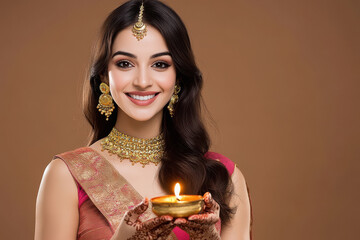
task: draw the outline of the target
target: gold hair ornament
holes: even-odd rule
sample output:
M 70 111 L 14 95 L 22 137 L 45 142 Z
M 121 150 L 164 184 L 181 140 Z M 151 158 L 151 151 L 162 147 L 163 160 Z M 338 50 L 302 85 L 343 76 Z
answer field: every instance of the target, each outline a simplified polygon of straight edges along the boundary
M 163 157 L 165 143 L 162 134 L 154 138 L 149 139 L 145 139 L 137 138 L 124 134 L 120 132 L 114 127 L 108 136 L 101 141 L 102 151 L 107 150 L 110 154 L 114 154 L 119 157 L 121 161 L 127 159 L 131 161 L 133 166 L 136 162 L 142 164 L 142 168 L 151 163 L 158 165 Z
M 99 98 L 99 102 L 97 106 L 98 109 L 101 114 L 105 114 L 106 118 L 106 121 L 108 121 L 109 117 L 112 113 L 115 108 L 114 104 L 112 100 L 113 100 L 110 94 L 109 93 L 109 86 L 105 83 L 101 83 L 99 87 L 102 93 Z
M 142 20 L 143 16 L 144 7 L 143 3 L 141 4 L 138 20 L 134 25 L 132 31 L 134 36 L 136 37 L 138 41 L 142 39 L 146 36 L 147 31 L 146 26 Z
M 175 113 L 174 105 L 178 102 L 179 96 L 178 98 L 178 93 L 179 93 L 181 89 L 180 85 L 176 84 L 175 87 L 174 92 L 167 107 L 169 111 L 171 117 L 175 116 L 174 115 L 174 111 Z

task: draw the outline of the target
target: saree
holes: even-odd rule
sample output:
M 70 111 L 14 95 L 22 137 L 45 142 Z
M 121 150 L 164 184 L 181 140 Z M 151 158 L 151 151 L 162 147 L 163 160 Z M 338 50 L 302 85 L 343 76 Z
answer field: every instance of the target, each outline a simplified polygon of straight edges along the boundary
M 84 147 L 57 155 L 53 158 L 59 158 L 65 162 L 78 187 L 79 207 L 79 223 L 77 237 L 78 240 L 106 240 L 110 239 L 118 227 L 123 216 L 127 211 L 133 208 L 144 199 L 125 178 L 101 155 L 94 149 L 88 147 Z M 216 159 L 223 163 L 228 170 L 230 175 L 233 173 L 235 165 L 232 161 L 217 153 L 208 152 L 205 156 L 208 158 Z M 170 240 L 185 240 L 189 239 L 189 235 L 178 227 L 175 227 L 167 239 Z M 141 222 L 156 216 L 152 212 L 150 206 L 140 217 Z M 220 220 L 216 225 L 219 230 L 221 225 Z

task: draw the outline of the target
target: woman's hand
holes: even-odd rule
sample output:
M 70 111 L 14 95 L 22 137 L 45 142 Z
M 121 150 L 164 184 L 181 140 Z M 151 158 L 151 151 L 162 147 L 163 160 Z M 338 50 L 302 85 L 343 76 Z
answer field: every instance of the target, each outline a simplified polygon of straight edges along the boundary
M 175 224 L 188 233 L 191 239 L 202 239 L 217 240 L 221 239 L 220 234 L 216 229 L 215 224 L 219 221 L 220 207 L 216 201 L 212 198 L 210 193 L 208 191 L 204 196 L 205 209 L 203 213 L 194 215 L 188 217 L 188 219 L 183 218 L 179 218 L 174 221 Z
M 173 218 L 165 215 L 160 217 L 156 217 L 143 222 L 139 221 L 139 216 L 147 210 L 149 203 L 149 201 L 146 197 L 145 200 L 134 208 L 126 213 L 123 218 L 117 230 L 112 239 L 113 240 L 120 240 L 124 239 L 137 240 L 144 239 L 148 240 L 157 239 L 166 239 L 171 232 L 174 227 Z

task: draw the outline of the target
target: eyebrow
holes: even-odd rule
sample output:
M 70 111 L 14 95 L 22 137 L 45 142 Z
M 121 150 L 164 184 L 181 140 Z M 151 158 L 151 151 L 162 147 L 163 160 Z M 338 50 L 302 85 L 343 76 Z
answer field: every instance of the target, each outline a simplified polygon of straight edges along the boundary
M 134 54 L 122 51 L 119 51 L 115 52 L 112 56 L 112 58 L 117 55 L 124 55 L 129 57 L 137 59 L 135 58 L 137 58 Z M 167 55 L 171 56 L 170 52 L 162 52 L 154 54 L 149 58 L 154 58 L 162 56 Z

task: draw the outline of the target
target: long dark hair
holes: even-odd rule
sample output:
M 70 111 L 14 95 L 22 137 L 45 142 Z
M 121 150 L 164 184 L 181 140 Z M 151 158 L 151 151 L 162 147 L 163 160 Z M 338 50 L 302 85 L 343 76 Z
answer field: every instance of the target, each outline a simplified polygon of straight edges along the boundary
M 97 46 L 94 50 L 92 62 L 85 85 L 84 98 L 84 113 L 92 128 L 90 144 L 108 135 L 116 123 L 117 107 L 107 121 L 96 108 L 100 94 L 99 86 L 102 80 L 106 79 L 108 63 L 111 57 L 112 44 L 118 32 L 135 23 L 138 16 L 141 3 L 144 2 L 144 9 L 143 22 L 156 28 L 163 36 L 173 60 L 176 70 L 177 80 L 181 87 L 178 102 L 175 106 L 175 115 L 172 119 L 165 106 L 162 122 L 162 130 L 165 140 L 165 150 L 158 176 L 162 188 L 169 193 L 173 192 L 174 182 L 180 182 L 183 188 L 182 193 L 187 194 L 203 194 L 208 191 L 212 193 L 213 198 L 219 203 L 222 224 L 226 224 L 230 220 L 233 210 L 229 206 L 229 200 L 232 193 L 233 186 L 228 172 L 224 165 L 205 156 L 209 149 L 210 141 L 208 134 L 201 120 L 201 90 L 203 83 L 202 75 L 196 65 L 191 47 L 190 40 L 185 26 L 178 15 L 170 8 L 158 0 L 132 0 L 125 3 L 116 9 L 108 16 L 103 25 Z

